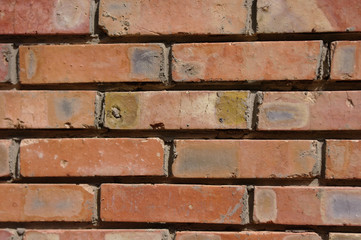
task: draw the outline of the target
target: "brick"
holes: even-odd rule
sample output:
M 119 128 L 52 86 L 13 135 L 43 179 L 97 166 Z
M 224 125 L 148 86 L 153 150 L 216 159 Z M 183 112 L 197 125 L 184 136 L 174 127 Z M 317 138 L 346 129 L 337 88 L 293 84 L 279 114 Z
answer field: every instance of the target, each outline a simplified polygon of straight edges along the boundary
M 248 197 L 245 186 L 215 186 L 197 185 L 143 184 L 132 184 L 128 185 L 118 184 L 103 184 L 101 187 L 101 209 L 100 213 L 102 221 L 111 222 L 160 222 L 183 223 L 204 223 L 227 224 L 244 224 L 248 223 L 248 211 L 247 207 Z
M 175 177 L 188 178 L 309 178 L 319 176 L 320 172 L 321 156 L 321 146 L 319 142 L 306 140 L 205 140 L 175 140 L 175 158 L 172 168 L 172 172 Z
M 242 232 L 176 232 L 176 236 L 175 240 L 321 240 L 320 236 L 314 233 L 308 233 L 274 232 L 269 232 L 261 231 L 257 232 L 249 231 L 244 231 Z
M 331 225 L 340 226 L 344 225 L 351 226 L 361 226 L 361 188 L 353 187 L 256 187 L 255 191 L 254 210 L 254 221 L 257 223 L 269 223 L 291 225 Z
M 138 230 L 140 229 L 132 230 L 113 230 L 111 229 L 107 230 L 99 229 L 95 229 L 87 230 L 84 229 L 80 230 L 26 230 L 24 237 L 24 240 L 77 240 L 81 239 L 98 240 L 125 240 L 129 239 L 136 240 L 166 240 L 170 239 L 168 230 Z
M 259 108 L 259 114 L 258 129 L 261 130 L 361 130 L 361 125 L 359 120 L 361 117 L 361 91 L 338 91 L 332 92 L 328 91 L 320 92 L 316 91 L 314 92 L 267 92 L 263 93 L 263 101 Z
M 246 129 L 250 122 L 249 118 L 252 104 L 249 91 L 166 91 L 154 92 L 133 92 L 129 93 L 125 92 L 111 92 L 105 94 L 105 126 L 112 129 Z
M 80 139 L 26 139 L 21 142 L 20 149 L 20 172 L 23 177 L 48 177 L 89 176 L 165 176 L 163 141 L 159 139 L 133 139 L 127 138 L 121 139 L 115 138 L 103 138 L 89 139 L 84 138 Z
M 164 45 L 160 44 L 100 44 L 98 45 L 86 44 L 84 45 L 42 45 L 20 46 L 19 54 L 20 82 L 23 84 L 44 84 L 67 83 L 86 83 L 109 82 L 157 82 L 166 81 L 168 69 L 165 58 L 168 58 Z
M 170 0 L 166 1 L 158 0 L 101 0 L 99 8 L 99 25 L 109 36 L 138 35 L 158 35 L 181 34 L 246 34 L 246 23 L 248 19 L 247 9 L 245 0 L 198 0 L 200 1 L 186 0 L 181 1 L 175 0 Z
M 16 236 L 15 230 L 5 229 L 0 229 L 0 240 L 15 240 L 17 239 Z
M 276 1 L 268 0 L 259 0 L 257 3 L 257 33 L 283 33 L 316 32 L 336 32 L 361 31 L 361 17 L 359 13 L 359 9 L 361 6 L 361 2 L 357 0 L 350 0 L 346 2 L 343 0 L 280 0 Z
M 360 170 L 361 168 L 360 156 L 361 146 L 361 141 L 357 140 L 326 140 L 326 178 L 331 179 L 361 179 L 361 174 Z
M 8 0 L 3 0 L 0 5 L 0 11 L 2 14 L 0 20 L 0 34 L 12 35 L 15 34 L 37 35 L 50 34 L 90 34 L 90 0 Z
M 0 177 L 9 177 L 10 175 L 10 163 L 12 160 L 10 154 L 10 147 L 12 143 L 12 141 L 10 140 L 0 140 Z
M 10 69 L 12 62 L 12 48 L 11 44 L 0 44 L 0 58 L 1 56 L 0 63 L 0 83 L 10 82 L 12 80 L 11 77 L 11 69 Z M 1 4 L 0 7 L 1 9 Z M 0 30 L 1 32 L 1 27 Z M 0 21 L 1 23 L 1 19 Z
M 361 234 L 345 233 L 330 233 L 329 235 L 329 239 L 332 240 L 361 240 Z
M 0 91 L 0 128 L 84 128 L 95 127 L 95 114 L 94 116 L 95 106 L 96 92 L 92 91 Z
M 0 222 L 42 222 L 47 221 L 60 222 L 64 221 L 69 222 L 91 222 L 93 212 L 96 213 L 95 197 L 94 188 L 90 186 L 86 185 L 56 184 L 0 184 L 0 191 L 5 197 L 0 203 Z
M 193 82 L 204 81 L 249 81 L 272 80 L 312 80 L 317 78 L 317 73 L 321 55 L 322 41 L 292 41 L 288 42 L 252 42 L 230 43 L 201 43 L 179 44 L 173 45 L 172 50 L 172 75 L 175 82 L 185 82 L 189 81 Z
M 331 80 L 361 80 L 361 41 L 340 41 L 336 42 L 333 42 L 331 46 L 332 59 L 331 66 Z

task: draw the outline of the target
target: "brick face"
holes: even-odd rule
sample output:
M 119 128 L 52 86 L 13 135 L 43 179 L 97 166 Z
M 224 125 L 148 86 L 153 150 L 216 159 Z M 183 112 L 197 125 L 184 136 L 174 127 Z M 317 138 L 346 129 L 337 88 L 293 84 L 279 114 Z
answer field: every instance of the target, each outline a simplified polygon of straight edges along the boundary
M 332 53 L 331 76 L 331 80 L 361 80 L 361 71 L 359 70 L 361 65 L 361 53 L 360 55 L 361 47 L 361 42 L 357 41 L 338 41 L 332 43 Z
M 10 161 L 13 159 L 10 159 L 10 152 L 11 140 L 0 140 L 0 177 L 9 177 L 10 175 Z
M 248 240 L 285 240 L 289 239 L 296 240 L 321 240 L 321 237 L 314 233 L 293 233 L 271 232 L 261 232 L 244 231 L 242 232 L 176 232 L 176 240 L 237 240 L 241 239 Z
M 11 62 L 11 45 L 9 44 L 0 44 L 0 56 L 2 57 L 2 61 L 0 61 L 0 83 L 8 82 L 11 81 L 11 68 L 10 70 Z

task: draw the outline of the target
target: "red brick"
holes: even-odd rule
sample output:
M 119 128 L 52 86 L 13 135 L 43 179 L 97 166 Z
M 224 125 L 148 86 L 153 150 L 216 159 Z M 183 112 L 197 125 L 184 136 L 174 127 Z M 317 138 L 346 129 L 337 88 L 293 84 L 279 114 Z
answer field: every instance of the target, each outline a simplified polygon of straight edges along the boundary
M 5 229 L 0 229 L 0 240 L 14 240 L 16 239 L 16 235 L 15 230 Z
M 24 240 L 40 240 L 44 239 L 51 240 L 78 240 L 82 239 L 95 240 L 124 240 L 128 239 L 135 240 L 166 240 L 170 239 L 168 230 L 138 230 L 140 229 L 132 230 L 115 230 L 111 229 L 107 230 L 99 229 L 91 229 L 87 230 L 83 229 L 81 230 L 27 230 L 24 236 Z
M 333 42 L 331 46 L 332 46 L 332 52 L 331 50 L 332 55 L 331 74 L 331 80 L 361 80 L 361 41 L 340 41 L 338 42 Z
M 0 128 L 84 128 L 95 127 L 95 114 L 94 116 L 95 106 L 96 92 L 92 91 L 0 91 Z
M 20 46 L 19 58 L 20 70 L 20 82 L 24 84 L 41 84 L 64 83 L 85 83 L 108 82 L 157 82 L 166 81 L 167 71 L 168 68 L 165 59 L 167 55 L 164 45 L 160 44 L 103 44 L 95 45 L 87 44 L 85 45 L 42 45 Z
M 258 128 L 260 130 L 361 130 L 361 125 L 359 120 L 361 117 L 361 91 L 337 91 L 333 92 L 325 91 L 323 92 L 265 92 L 263 95 L 263 101 L 260 106 Z
M 241 232 L 176 232 L 176 240 L 321 240 L 320 236 L 314 233 L 308 233 L 274 232 L 268 232 L 262 231 L 258 232 L 246 231 Z
M 361 179 L 361 174 L 360 170 L 361 168 L 360 156 L 361 146 L 361 141 L 357 140 L 327 140 L 326 155 L 326 178 L 333 179 Z
M 178 81 L 182 82 L 187 81 L 230 81 L 289 80 L 312 80 L 317 78 L 317 71 L 321 56 L 322 41 L 292 41 L 290 42 L 252 42 L 230 43 L 203 43 L 177 44 L 172 47 L 172 74 L 174 81 Z
M 11 72 L 10 65 L 11 67 L 12 58 L 11 53 L 12 55 L 12 48 L 10 44 L 0 44 L 0 83 L 9 82 L 11 81 Z M 0 3 L 0 7 L 1 9 L 1 5 Z M 0 30 L 1 32 L 1 27 Z M 1 19 L 0 21 L 1 23 Z
M 102 221 L 125 222 L 160 222 L 183 223 L 205 223 L 228 224 L 243 224 L 248 223 L 248 211 L 247 207 L 248 197 L 245 186 L 217 186 L 195 185 L 179 185 L 157 184 L 153 185 L 147 184 L 133 184 L 129 185 L 117 184 L 103 184 L 101 187 L 101 209 L 100 213 Z
M 5 197 L 0 203 L 0 222 L 35 222 L 52 221 L 57 222 L 61 221 L 74 222 L 91 222 L 93 213 L 96 213 L 95 197 L 94 188 L 88 185 L 52 184 L 0 184 L 0 191 Z
M 351 187 L 256 187 L 255 191 L 254 210 L 254 220 L 258 223 L 269 223 L 291 225 L 340 225 L 361 226 L 361 188 Z
M 105 98 L 105 126 L 112 129 L 246 129 L 250 122 L 249 116 L 251 111 L 250 106 L 252 106 L 249 92 L 245 91 L 167 91 L 154 92 L 134 92 L 130 93 L 124 92 L 114 92 L 106 93 Z
M 0 140 L 0 177 L 9 177 L 10 175 L 10 160 L 11 162 L 10 155 L 10 148 L 12 141 L 10 140 Z
M 176 34 L 242 34 L 246 33 L 246 23 L 248 19 L 247 9 L 245 0 L 200 0 L 196 1 L 190 0 L 182 0 L 184 1 L 172 0 L 165 1 L 159 0 L 101 0 L 99 10 L 99 24 L 109 36 L 136 35 L 153 35 Z
M 0 7 L 0 11 L 2 14 L 0 20 L 0 34 L 6 34 L 10 35 L 15 34 L 38 34 L 90 34 L 90 0 L 6 0 L 1 2 Z
M 321 153 L 321 146 L 319 142 L 306 140 L 205 140 L 175 140 L 175 159 L 172 168 L 172 172 L 175 177 L 190 178 L 310 178 L 320 175 Z
M 159 139 L 134 139 L 126 138 L 122 139 L 114 138 L 109 139 L 103 138 L 89 139 L 84 138 L 80 139 L 26 139 L 21 142 L 20 151 L 20 172 L 23 177 L 55 177 L 78 176 L 165 176 L 163 141 Z
M 341 0 L 279 0 L 275 1 L 269 0 L 257 0 L 257 33 L 283 33 L 306 32 L 334 32 L 357 31 L 361 31 L 361 16 L 358 11 L 361 7 L 361 2 L 357 0 L 349 0 L 347 1 Z
M 329 236 L 329 240 L 361 240 L 361 234 L 347 233 L 330 233 Z

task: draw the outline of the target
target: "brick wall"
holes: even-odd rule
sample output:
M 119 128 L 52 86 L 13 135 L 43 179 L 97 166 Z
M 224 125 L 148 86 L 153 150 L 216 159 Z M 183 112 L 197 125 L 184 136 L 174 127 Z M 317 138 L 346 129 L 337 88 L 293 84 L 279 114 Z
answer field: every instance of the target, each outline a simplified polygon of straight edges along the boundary
M 267 240 L 361 240 L 361 0 L 75 0 L 0 0 L 0 192 L 0 240 L 74 240 L 78 239 L 123 240 Z

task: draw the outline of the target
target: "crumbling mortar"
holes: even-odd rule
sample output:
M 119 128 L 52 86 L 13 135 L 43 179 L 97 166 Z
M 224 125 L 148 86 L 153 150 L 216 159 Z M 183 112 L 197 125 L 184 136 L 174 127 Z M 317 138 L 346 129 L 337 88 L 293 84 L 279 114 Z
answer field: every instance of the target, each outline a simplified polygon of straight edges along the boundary
M 11 177 L 13 181 L 18 180 L 20 177 L 20 164 L 19 160 L 20 146 L 20 139 L 13 139 L 10 146 L 9 151 L 9 166 Z

